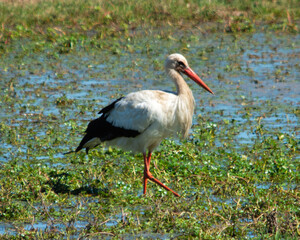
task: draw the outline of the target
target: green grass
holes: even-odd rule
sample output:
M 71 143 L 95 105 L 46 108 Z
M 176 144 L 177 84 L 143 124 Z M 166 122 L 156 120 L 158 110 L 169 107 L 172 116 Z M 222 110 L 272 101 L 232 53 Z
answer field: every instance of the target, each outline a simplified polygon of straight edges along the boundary
M 149 189 L 146 197 L 141 197 L 142 156 L 133 156 L 118 150 L 108 151 L 101 148 L 94 151 L 86 158 L 82 152 L 77 156 L 70 156 L 63 160 L 63 165 L 55 166 L 55 145 L 50 138 L 40 139 L 39 144 L 35 144 L 35 151 L 28 150 L 28 160 L 24 161 L 20 153 L 16 153 L 15 159 L 1 165 L 1 201 L 0 220 L 5 221 L 12 221 L 15 225 L 33 222 L 35 218 L 54 227 L 60 223 L 65 230 L 50 230 L 38 233 L 35 227 L 30 231 L 18 230 L 19 234 L 29 237 L 34 236 L 53 237 L 70 236 L 79 232 L 75 223 L 82 220 L 86 226 L 83 230 L 79 231 L 81 236 L 99 236 L 109 234 L 117 238 L 126 234 L 144 234 L 156 238 L 162 236 L 190 238 L 198 237 L 207 239 L 242 238 L 247 236 L 285 238 L 296 239 L 299 220 L 298 202 L 300 193 L 292 186 L 299 182 L 299 175 L 296 171 L 296 166 L 290 161 L 296 154 L 296 142 L 294 136 L 286 135 L 279 139 L 262 135 L 253 146 L 245 145 L 237 150 L 227 141 L 227 148 L 214 146 L 214 138 L 227 139 L 238 131 L 237 126 L 221 125 L 217 135 L 211 129 L 204 126 L 196 126 L 193 140 L 185 142 L 180 146 L 169 140 L 165 141 L 160 151 L 156 152 L 154 160 L 160 169 L 151 168 L 154 175 L 182 193 L 182 198 L 176 198 L 153 184 L 149 184 Z M 48 150 L 49 160 L 40 162 L 36 160 L 43 148 L 51 144 L 53 148 Z M 52 139 L 57 133 L 54 128 L 48 134 Z M 59 136 L 65 136 L 70 134 L 61 130 Z M 112 226 L 104 223 L 108 221 L 112 222 Z M 22 146 L 22 141 L 16 144 Z M 62 141 L 59 137 L 58 144 Z
M 53 40 L 58 36 L 66 36 L 79 35 L 83 36 L 92 35 L 96 35 L 100 38 L 108 37 L 112 35 L 121 33 L 145 26 L 157 27 L 169 25 L 178 28 L 202 27 L 203 23 L 210 22 L 222 23 L 220 30 L 233 32 L 240 31 L 248 31 L 263 22 L 281 30 L 297 31 L 298 29 L 296 24 L 299 20 L 300 12 L 300 8 L 297 0 L 267 1 L 268 0 L 258 1 L 251 0 L 241 1 L 222 1 L 218 0 L 206 1 L 198 1 L 194 0 L 189 2 L 176 0 L 160 1 L 125 1 L 121 0 L 107 1 L 98 1 L 94 0 L 82 1 L 71 0 L 61 1 L 56 0 L 52 1 L 21 1 L 16 3 L 13 1 L 0 1 L 0 7 L 1 39 L 2 43 L 7 43 L 20 37 L 27 37 L 36 38 L 41 37 L 48 40 Z

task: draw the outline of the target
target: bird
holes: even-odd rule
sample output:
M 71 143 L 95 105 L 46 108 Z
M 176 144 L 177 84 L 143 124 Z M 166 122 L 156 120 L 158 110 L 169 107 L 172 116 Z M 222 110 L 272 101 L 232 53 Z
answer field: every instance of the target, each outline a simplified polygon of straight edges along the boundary
M 89 150 L 105 142 L 109 146 L 117 147 L 135 153 L 142 153 L 144 162 L 143 193 L 145 196 L 147 189 L 147 182 L 150 180 L 167 190 L 172 192 L 176 197 L 180 197 L 179 194 L 168 187 L 153 176 L 150 171 L 150 162 L 153 151 L 159 146 L 163 139 L 174 136 L 178 136 L 182 138 L 188 137 L 187 136 L 192 124 L 192 118 L 195 106 L 195 101 L 192 92 L 182 76 L 187 76 L 207 91 L 214 95 L 213 92 L 190 67 L 185 57 L 178 53 L 173 53 L 166 58 L 165 63 L 165 69 L 167 76 L 176 84 L 176 92 L 157 90 L 142 90 L 130 93 L 114 101 L 99 112 L 100 116 L 89 123 L 86 129 L 85 134 L 75 151 L 78 152 L 85 148 L 87 155 Z

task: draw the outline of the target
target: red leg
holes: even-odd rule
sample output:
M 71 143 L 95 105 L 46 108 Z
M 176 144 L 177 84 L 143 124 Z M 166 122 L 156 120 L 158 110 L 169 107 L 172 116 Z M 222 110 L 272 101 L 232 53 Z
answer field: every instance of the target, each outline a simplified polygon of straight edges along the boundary
M 149 152 L 147 158 L 146 153 L 143 153 L 144 159 L 144 194 L 146 194 L 147 184 L 147 180 L 149 179 L 167 190 L 172 192 L 175 196 L 180 197 L 180 195 L 175 192 L 171 189 L 162 183 L 157 179 L 153 177 L 153 176 L 150 172 L 150 168 L 151 154 L 153 153 Z
M 146 194 L 147 184 L 148 179 L 146 175 L 146 170 L 147 168 L 149 172 L 148 164 L 148 160 L 146 156 L 146 153 L 143 153 L 144 159 L 144 182 L 143 193 Z

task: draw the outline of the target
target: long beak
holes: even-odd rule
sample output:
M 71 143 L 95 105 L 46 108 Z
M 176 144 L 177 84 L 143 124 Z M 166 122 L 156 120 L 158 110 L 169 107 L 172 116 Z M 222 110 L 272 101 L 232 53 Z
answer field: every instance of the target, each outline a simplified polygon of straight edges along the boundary
M 184 71 L 183 69 L 183 73 L 186 75 L 199 85 L 209 92 L 213 94 L 215 94 L 212 91 L 200 78 L 191 68 L 187 67 Z

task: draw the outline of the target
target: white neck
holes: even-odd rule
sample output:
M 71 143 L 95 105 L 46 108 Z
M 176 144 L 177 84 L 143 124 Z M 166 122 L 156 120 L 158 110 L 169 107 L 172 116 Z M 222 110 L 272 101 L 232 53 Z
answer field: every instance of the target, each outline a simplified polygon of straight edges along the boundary
M 170 77 L 174 82 L 176 86 L 177 90 L 178 99 L 177 108 L 177 116 L 180 122 L 181 122 L 182 130 L 183 137 L 186 137 L 191 126 L 192 122 L 192 118 L 194 110 L 195 104 L 194 98 L 192 92 L 187 84 L 179 72 L 173 69 L 167 69 L 167 72 Z
M 167 72 L 171 79 L 172 79 L 176 86 L 177 91 L 177 95 L 183 95 L 181 94 L 188 95 L 192 94 L 192 93 L 189 87 L 182 76 L 179 72 L 173 69 L 168 69 Z

